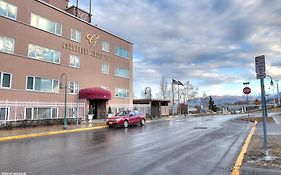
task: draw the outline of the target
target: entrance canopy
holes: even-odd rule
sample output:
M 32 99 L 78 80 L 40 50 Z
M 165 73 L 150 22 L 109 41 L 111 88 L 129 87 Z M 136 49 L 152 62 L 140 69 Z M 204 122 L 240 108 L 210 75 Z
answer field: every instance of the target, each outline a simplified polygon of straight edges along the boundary
M 88 99 L 95 100 L 95 99 L 110 100 L 111 98 L 111 92 L 105 89 L 98 87 L 92 87 L 94 88 L 89 88 L 81 89 L 79 92 L 79 98 L 82 99 Z

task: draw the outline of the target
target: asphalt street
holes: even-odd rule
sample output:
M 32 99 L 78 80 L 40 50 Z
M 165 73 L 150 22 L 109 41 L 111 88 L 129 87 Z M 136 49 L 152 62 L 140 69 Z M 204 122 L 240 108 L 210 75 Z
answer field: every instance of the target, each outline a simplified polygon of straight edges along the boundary
M 143 127 L 138 126 L 134 126 L 127 128 L 110 128 L 84 132 L 12 141 L 0 143 L 0 172 L 19 172 L 37 175 L 117 175 L 181 175 L 228 174 L 230 173 L 243 142 L 249 131 L 251 124 L 235 119 L 240 116 L 222 116 L 191 118 L 184 118 L 172 120 L 164 120 L 152 121 Z

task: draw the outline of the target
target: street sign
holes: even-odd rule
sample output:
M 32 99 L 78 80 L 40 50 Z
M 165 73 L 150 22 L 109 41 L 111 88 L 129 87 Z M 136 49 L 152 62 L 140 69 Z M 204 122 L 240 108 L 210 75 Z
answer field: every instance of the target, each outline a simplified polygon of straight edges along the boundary
M 255 57 L 255 61 L 256 71 L 257 74 L 261 74 L 265 72 L 266 71 L 265 66 L 265 57 L 266 56 L 263 55 Z
M 246 94 L 250 94 L 251 93 L 251 89 L 249 87 L 245 87 L 243 90 L 243 93 Z
M 266 78 L 266 74 L 264 73 L 257 73 L 256 76 L 257 79 L 262 79 Z

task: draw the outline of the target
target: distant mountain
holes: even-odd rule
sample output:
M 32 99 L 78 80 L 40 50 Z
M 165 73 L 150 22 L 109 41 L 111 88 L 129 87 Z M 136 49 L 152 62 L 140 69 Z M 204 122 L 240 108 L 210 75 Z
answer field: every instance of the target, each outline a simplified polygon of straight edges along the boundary
M 246 95 L 240 96 L 232 96 L 228 95 L 224 96 L 214 96 L 216 95 L 210 97 L 214 98 L 213 99 L 216 105 L 231 104 L 238 102 L 245 101 L 246 101 Z M 202 98 L 198 98 L 190 100 L 189 99 L 189 104 L 193 106 L 202 104 L 204 103 L 204 99 Z M 249 96 L 249 101 L 253 101 L 258 98 L 255 96 Z M 207 96 L 206 100 L 208 101 L 209 98 Z M 205 102 L 206 104 L 206 101 Z

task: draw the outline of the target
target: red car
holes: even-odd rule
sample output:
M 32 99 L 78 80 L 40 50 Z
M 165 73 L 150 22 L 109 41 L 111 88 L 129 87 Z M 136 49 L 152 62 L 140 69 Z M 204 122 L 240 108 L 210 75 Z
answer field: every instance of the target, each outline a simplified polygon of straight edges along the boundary
M 130 125 L 136 125 L 140 124 L 140 126 L 143 126 L 145 123 L 145 115 L 136 110 L 126 110 L 118 113 L 113 117 L 111 118 L 107 118 L 106 123 L 109 127 L 118 126 L 120 126 L 126 128 Z

